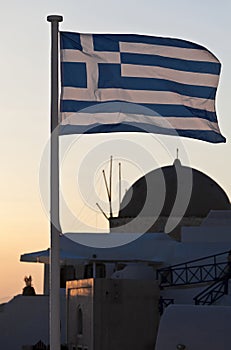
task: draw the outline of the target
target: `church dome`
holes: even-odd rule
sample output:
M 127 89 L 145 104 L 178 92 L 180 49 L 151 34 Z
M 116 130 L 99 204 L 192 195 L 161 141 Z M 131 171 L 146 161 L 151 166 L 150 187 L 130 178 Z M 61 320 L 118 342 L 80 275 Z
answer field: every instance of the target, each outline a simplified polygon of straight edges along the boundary
M 133 218 L 138 216 L 147 217 L 156 216 L 156 213 L 159 209 L 158 217 L 169 217 L 177 197 L 180 201 L 184 201 L 184 193 L 189 192 L 189 197 L 184 212 L 184 217 L 195 217 L 202 218 L 206 217 L 210 210 L 230 210 L 231 206 L 228 197 L 224 191 L 215 181 L 205 174 L 195 169 L 180 165 L 180 161 L 176 159 L 173 165 L 155 169 L 139 179 L 129 188 L 124 197 L 121 204 L 119 214 L 119 218 Z M 160 204 L 161 200 L 162 201 L 160 210 Z

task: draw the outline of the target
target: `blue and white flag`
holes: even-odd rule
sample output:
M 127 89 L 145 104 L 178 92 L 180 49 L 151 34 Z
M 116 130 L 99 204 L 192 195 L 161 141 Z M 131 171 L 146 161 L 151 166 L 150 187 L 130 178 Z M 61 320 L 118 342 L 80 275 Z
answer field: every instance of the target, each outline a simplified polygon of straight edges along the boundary
M 127 132 L 146 132 L 190 137 L 215 143 L 226 141 L 221 134 L 218 126 L 215 108 L 215 98 L 221 66 L 217 58 L 205 48 L 196 44 L 184 40 L 169 38 L 155 37 L 139 35 L 95 34 L 82 34 L 67 32 L 60 32 L 61 64 L 61 91 L 60 118 L 61 134 L 82 133 Z

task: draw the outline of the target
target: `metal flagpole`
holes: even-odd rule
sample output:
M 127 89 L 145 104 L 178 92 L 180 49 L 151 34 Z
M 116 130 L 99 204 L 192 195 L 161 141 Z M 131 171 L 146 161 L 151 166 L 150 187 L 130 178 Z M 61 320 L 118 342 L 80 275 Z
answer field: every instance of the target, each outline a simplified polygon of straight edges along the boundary
M 51 139 L 50 178 L 50 233 L 51 237 L 50 246 L 50 305 L 50 312 L 49 316 L 50 324 L 50 350 L 58 350 L 61 348 L 60 335 L 60 267 L 59 254 L 60 246 L 59 237 L 61 230 L 59 220 L 59 156 L 58 121 L 58 113 L 59 109 L 58 98 L 58 78 L 59 74 L 58 63 L 59 63 L 58 56 L 58 37 L 59 23 L 63 20 L 62 16 L 55 15 L 47 16 L 47 21 L 51 23 Z

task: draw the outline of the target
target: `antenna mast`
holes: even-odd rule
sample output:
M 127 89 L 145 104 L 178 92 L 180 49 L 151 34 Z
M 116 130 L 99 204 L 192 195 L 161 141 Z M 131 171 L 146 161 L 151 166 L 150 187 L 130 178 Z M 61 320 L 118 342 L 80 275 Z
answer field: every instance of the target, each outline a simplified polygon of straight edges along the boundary
M 113 217 L 112 206 L 112 155 L 110 158 L 110 167 L 109 182 L 109 186 L 106 177 L 105 172 L 106 171 L 102 170 L 103 177 L 106 189 L 108 197 L 109 203 L 110 216 L 108 217 L 104 211 L 98 203 L 96 203 L 97 207 L 99 208 L 101 212 L 105 217 L 108 220 Z
M 106 214 L 99 204 L 100 203 L 96 203 L 96 205 L 104 216 L 107 220 L 109 220 L 108 216 Z
M 110 214 L 110 218 L 114 217 L 113 216 L 112 209 L 112 155 L 110 158 L 110 170 L 109 185 L 109 194 L 110 192 L 109 200 Z
M 121 200 L 121 163 L 119 163 L 119 206 L 120 208 Z

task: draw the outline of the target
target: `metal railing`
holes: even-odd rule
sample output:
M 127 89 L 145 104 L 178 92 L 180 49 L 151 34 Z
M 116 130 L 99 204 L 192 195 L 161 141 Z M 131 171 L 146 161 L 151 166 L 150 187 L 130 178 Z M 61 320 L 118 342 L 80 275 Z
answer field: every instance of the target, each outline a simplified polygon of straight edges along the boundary
M 172 304 L 174 304 L 174 299 L 172 298 L 166 298 L 160 297 L 159 301 L 159 305 L 158 306 L 160 315 L 162 315 L 166 307 Z
M 212 255 L 178 264 L 163 268 L 157 270 L 157 278 L 160 282 L 160 286 L 161 288 L 180 285 L 184 285 L 195 284 L 214 281 L 219 279 L 226 273 L 227 267 L 227 255 L 229 251 L 228 251 L 214 255 Z M 223 259 L 224 257 L 224 261 L 220 261 Z
M 228 294 L 228 284 L 230 276 L 231 275 L 227 275 L 220 279 L 221 280 L 216 281 L 197 295 L 197 296 L 193 298 L 195 303 L 195 305 L 209 305 L 213 304 L 218 300 L 223 297 L 223 296 Z

